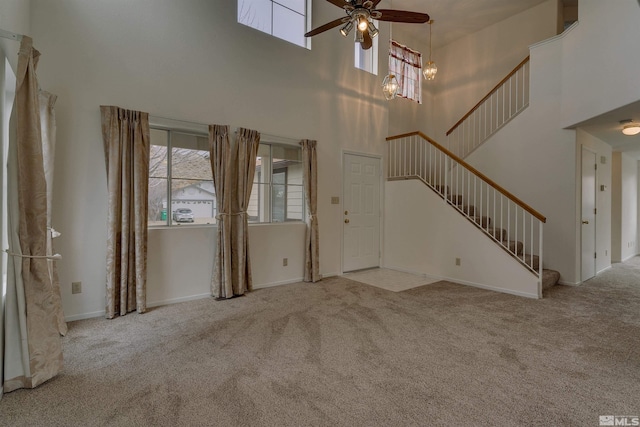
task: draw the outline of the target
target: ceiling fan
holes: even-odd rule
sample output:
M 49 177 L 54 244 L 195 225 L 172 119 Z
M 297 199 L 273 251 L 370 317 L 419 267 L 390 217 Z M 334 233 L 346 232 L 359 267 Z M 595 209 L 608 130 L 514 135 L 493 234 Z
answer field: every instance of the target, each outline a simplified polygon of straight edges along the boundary
M 363 49 L 368 49 L 372 47 L 372 38 L 377 36 L 379 31 L 375 26 L 372 21 L 374 19 L 382 21 L 408 23 L 427 23 L 430 19 L 428 14 L 415 12 L 387 9 L 375 9 L 381 0 L 326 0 L 329 2 L 345 10 L 347 16 L 334 20 L 306 33 L 304 37 L 311 37 L 343 24 L 344 24 L 340 31 L 345 38 L 356 25 L 357 29 L 355 35 L 355 41 L 360 43 Z

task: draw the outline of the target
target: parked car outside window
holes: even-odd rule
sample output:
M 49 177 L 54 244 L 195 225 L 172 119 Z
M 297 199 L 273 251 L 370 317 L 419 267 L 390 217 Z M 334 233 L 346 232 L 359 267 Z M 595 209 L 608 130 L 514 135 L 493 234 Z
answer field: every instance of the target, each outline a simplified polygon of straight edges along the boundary
M 173 220 L 177 222 L 190 222 L 190 223 L 194 222 L 194 216 L 192 210 L 188 208 L 178 208 L 180 209 L 176 209 L 173 213 Z

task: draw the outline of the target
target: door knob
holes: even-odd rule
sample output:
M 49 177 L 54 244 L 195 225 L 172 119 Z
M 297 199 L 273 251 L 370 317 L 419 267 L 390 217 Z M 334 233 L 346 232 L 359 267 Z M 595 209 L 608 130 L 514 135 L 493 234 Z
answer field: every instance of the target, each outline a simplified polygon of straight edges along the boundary
M 344 214 L 347 215 L 348 215 L 348 211 L 345 210 Z
M 349 219 L 345 219 L 344 222 L 345 223 L 347 224 L 351 221 Z
M 588 220 L 584 220 L 583 219 L 582 224 L 589 224 L 589 221 Z

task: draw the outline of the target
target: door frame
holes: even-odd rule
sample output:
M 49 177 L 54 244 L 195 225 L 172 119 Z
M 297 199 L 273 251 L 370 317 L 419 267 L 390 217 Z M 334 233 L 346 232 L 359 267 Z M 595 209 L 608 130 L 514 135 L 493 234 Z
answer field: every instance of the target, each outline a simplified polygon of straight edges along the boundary
M 583 264 L 584 242 L 584 236 L 582 224 L 584 203 L 583 196 L 584 171 L 583 167 L 584 159 L 583 160 L 584 150 L 594 155 L 594 165 L 597 165 L 598 156 L 597 152 L 589 147 L 581 144 L 580 159 L 580 204 L 579 208 L 580 240 L 580 283 L 595 277 L 597 273 L 597 264 L 595 256 L 594 261 L 593 275 L 587 279 L 583 278 Z M 597 166 L 596 166 L 594 170 L 595 179 L 594 184 L 594 208 L 597 209 L 598 201 L 598 177 Z M 594 216 L 594 235 L 593 239 L 594 249 L 597 253 L 598 242 L 597 235 L 597 212 Z
M 344 274 L 345 235 L 344 224 L 344 188 L 345 178 L 344 174 L 345 160 L 345 155 L 350 155 L 377 159 L 380 165 L 379 184 L 379 248 L 378 267 L 382 267 L 383 251 L 383 241 L 384 231 L 383 227 L 384 221 L 384 168 L 384 160 L 382 155 L 342 149 L 340 162 L 341 164 L 341 201 L 339 206 L 341 207 L 340 214 L 341 245 L 340 264 L 340 274 Z

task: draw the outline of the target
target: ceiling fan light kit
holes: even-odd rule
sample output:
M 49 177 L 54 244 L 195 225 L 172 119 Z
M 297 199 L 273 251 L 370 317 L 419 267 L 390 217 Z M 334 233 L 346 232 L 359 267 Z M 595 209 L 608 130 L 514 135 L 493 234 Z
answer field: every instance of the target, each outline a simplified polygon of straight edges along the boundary
M 347 16 L 327 23 L 306 33 L 304 37 L 311 37 L 338 26 L 343 25 L 339 32 L 346 37 L 355 25 L 357 29 L 355 36 L 355 41 L 361 44 L 362 48 L 366 50 L 372 47 L 371 39 L 375 37 L 380 33 L 373 23 L 373 20 L 378 20 L 390 22 L 413 23 L 424 23 L 429 22 L 429 15 L 424 13 L 413 12 L 389 9 L 375 9 L 381 0 L 326 0 L 334 5 L 343 9 Z

